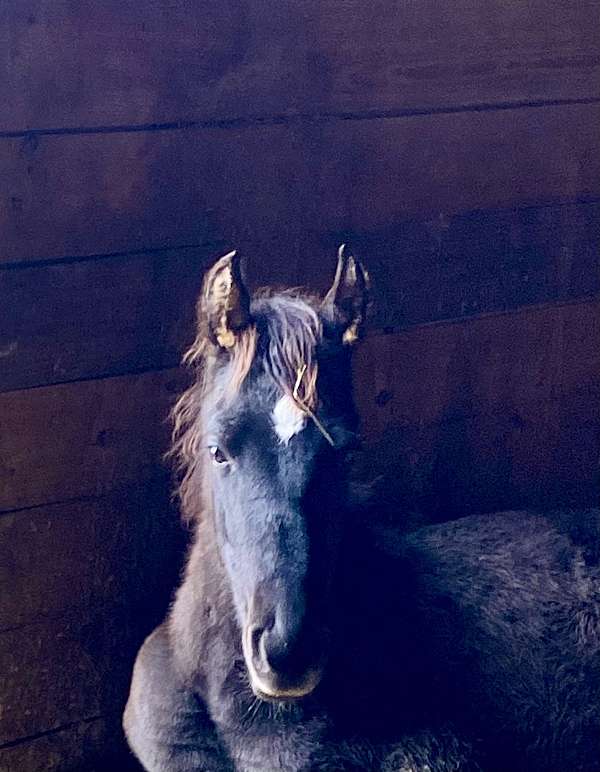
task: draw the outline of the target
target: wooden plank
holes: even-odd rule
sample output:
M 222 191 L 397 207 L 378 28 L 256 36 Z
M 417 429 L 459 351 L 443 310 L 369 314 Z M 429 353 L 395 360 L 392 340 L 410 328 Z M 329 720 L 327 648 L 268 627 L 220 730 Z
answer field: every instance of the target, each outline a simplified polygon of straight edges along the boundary
M 600 105 L 571 105 L 500 111 L 357 121 L 339 121 L 230 129 L 182 130 L 4 140 L 0 142 L 0 230 L 3 235 L 0 262 L 19 261 L 201 243 L 222 240 L 270 261 L 277 259 L 300 278 L 307 254 L 324 232 L 373 231 L 413 217 L 437 217 L 475 209 L 512 207 L 525 203 L 566 201 L 600 194 L 600 157 L 596 126 L 600 124 Z
M 151 603 L 158 605 L 160 597 L 165 605 L 178 577 L 183 532 L 176 511 L 170 500 L 170 484 L 165 474 L 140 486 L 129 487 L 98 500 L 49 505 L 0 516 L 0 587 L 10 587 L 11 591 L 0 594 L 0 631 L 77 611 L 85 618 L 93 607 L 129 606 L 139 617 L 141 608 L 151 612 Z
M 323 226 L 336 221 L 346 230 L 371 230 L 387 227 L 408 217 L 449 215 L 474 209 L 501 208 L 587 196 L 598 193 L 598 182 L 587 173 L 600 168 L 600 159 L 594 149 L 596 127 L 600 120 L 600 105 L 580 105 L 470 114 L 427 116 L 395 120 L 335 122 L 324 128 L 321 147 L 327 150 L 320 159 L 319 188 L 314 194 L 323 211 Z
M 0 666 L 3 677 L 0 683 L 0 702 L 3 712 L 0 728 L 0 744 L 27 737 L 116 711 L 124 704 L 136 649 L 141 641 L 140 623 L 129 614 L 111 608 L 95 614 L 64 616 L 59 620 L 47 620 L 39 624 L 22 627 L 0 634 Z
M 0 511 L 27 507 L 89 496 L 99 496 L 133 481 L 142 486 L 155 475 L 162 453 L 166 449 L 168 430 L 164 418 L 182 384 L 181 373 L 175 369 L 138 375 L 79 382 L 0 394 Z
M 368 266 L 373 283 L 372 327 L 396 327 L 590 295 L 600 287 L 596 256 L 600 250 L 600 203 L 467 213 L 435 221 L 408 221 L 383 232 L 339 234 L 304 262 L 304 281 L 325 288 L 333 273 L 335 246 L 348 239 Z M 123 374 L 137 369 L 173 366 L 193 337 L 193 312 L 204 268 L 219 254 L 215 246 L 77 263 L 25 267 L 0 272 L 0 350 L 3 366 L 0 370 L 0 392 L 68 380 Z M 281 260 L 248 257 L 245 270 L 252 285 L 263 279 L 274 285 L 285 284 L 287 267 Z
M 180 570 L 184 535 L 169 500 L 169 486 L 164 478 L 118 492 L 100 501 L 47 506 L 0 517 L 0 575 L 0 582 L 12 590 L 0 596 L 0 627 L 10 621 L 10 627 L 0 630 L 0 703 L 3 709 L 0 741 L 15 747 L 0 750 L 0 763 L 39 757 L 43 751 L 49 754 L 47 769 L 61 769 L 73 753 L 72 744 L 79 742 L 82 767 L 92 769 L 123 752 L 119 719 L 126 698 L 133 659 L 144 636 L 163 617 Z M 80 723 L 109 713 L 117 714 L 94 743 L 86 740 L 88 730 Z M 53 735 L 34 739 L 41 732 Z
M 592 295 L 600 290 L 600 274 L 596 268 L 600 248 L 600 203 L 594 203 L 479 211 L 428 220 L 416 220 L 400 223 L 389 229 L 367 233 L 342 232 L 327 240 L 330 253 L 338 242 L 349 241 L 368 267 L 372 283 L 373 307 L 370 316 L 371 325 L 380 328 L 392 328 L 510 309 L 525 305 L 567 300 Z
M 192 340 L 194 308 L 204 270 L 219 254 L 214 247 L 163 252 L 120 258 L 24 268 L 0 272 L 0 392 L 70 380 L 121 374 L 137 370 L 173 366 L 178 363 L 183 349 Z
M 380 0 L 367 4 L 358 0 L 309 0 L 300 4 L 268 0 L 241 5 L 231 0 L 216 3 L 173 1 L 166 10 L 161 2 L 110 1 L 99 4 L 84 0 L 75 6 L 67 0 L 24 0 L 3 4 L 0 19 L 0 45 L 7 63 L 0 86 L 0 102 L 8 108 L 3 111 L 0 130 L 151 123 L 192 119 L 214 120 L 303 113 L 393 111 L 516 101 L 574 99 L 600 95 L 600 32 L 596 6 L 591 2 L 559 3 L 543 0 L 507 5 L 499 0 L 403 3 Z
M 106 717 L 76 723 L 62 729 L 0 749 L 0 772 L 65 772 L 65 770 L 75 770 L 89 772 L 110 769 L 117 769 L 121 772 L 139 772 L 139 767 L 125 748 L 120 727 L 120 716 Z
M 559 424 L 560 441 L 557 445 L 553 459 L 553 467 L 561 472 L 552 480 L 552 492 L 566 501 L 576 500 L 578 496 L 597 503 L 600 478 L 600 429 L 598 417 L 600 402 L 600 312 L 590 315 L 584 306 L 576 306 L 571 314 L 564 317 L 562 345 L 565 351 L 573 352 L 560 372 L 561 390 L 573 396 L 568 400 L 563 400 L 560 405 Z
M 364 430 L 372 451 L 369 456 L 373 471 L 389 471 L 389 482 L 409 511 L 416 509 L 442 519 L 466 513 L 532 504 L 550 506 L 563 502 L 589 504 L 597 499 L 600 435 L 600 307 L 597 300 L 535 308 L 452 323 L 426 325 L 392 335 L 374 337 L 358 351 L 356 365 L 357 396 Z
M 303 223 L 296 216 L 298 203 L 307 198 L 305 165 L 298 138 L 285 127 L 267 127 L 240 131 L 174 131 L 62 137 L 44 137 L 34 140 L 0 140 L 0 229 L 4 235 L 0 247 L 0 262 L 98 254 L 219 242 L 224 237 L 233 247 L 256 242 L 255 233 L 282 233 L 276 226 L 280 220 L 287 227 L 298 220 L 298 225 L 289 229 L 288 239 L 299 233 Z

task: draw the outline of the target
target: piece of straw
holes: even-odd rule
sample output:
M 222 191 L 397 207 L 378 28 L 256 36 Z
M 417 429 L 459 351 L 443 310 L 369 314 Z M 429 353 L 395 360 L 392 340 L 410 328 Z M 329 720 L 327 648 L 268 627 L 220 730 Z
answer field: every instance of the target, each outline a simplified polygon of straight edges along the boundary
M 332 447 L 335 447 L 335 443 L 332 437 L 314 413 L 303 400 L 299 397 L 299 389 L 306 370 L 306 363 L 297 369 L 297 379 L 293 390 L 292 397 L 297 405 L 310 417 L 318 429 Z

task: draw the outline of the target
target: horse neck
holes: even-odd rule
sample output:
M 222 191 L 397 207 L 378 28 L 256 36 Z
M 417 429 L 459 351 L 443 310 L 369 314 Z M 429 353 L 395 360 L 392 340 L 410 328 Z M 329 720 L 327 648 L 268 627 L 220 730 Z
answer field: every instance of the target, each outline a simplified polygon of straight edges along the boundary
M 187 562 L 184 579 L 177 593 L 169 618 L 172 643 L 179 670 L 186 679 L 205 679 L 207 672 L 218 679 L 227 677 L 235 659 L 241 657 L 241 638 L 228 581 L 218 550 L 212 514 L 207 513 L 197 525 L 193 544 Z

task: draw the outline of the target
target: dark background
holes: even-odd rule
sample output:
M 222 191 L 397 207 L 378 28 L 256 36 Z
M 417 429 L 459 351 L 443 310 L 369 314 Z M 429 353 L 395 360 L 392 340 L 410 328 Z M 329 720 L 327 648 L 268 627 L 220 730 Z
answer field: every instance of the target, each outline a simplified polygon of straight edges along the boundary
M 371 470 L 388 474 L 387 496 L 403 501 L 402 516 L 433 520 L 508 506 L 590 503 L 597 497 L 600 420 L 600 320 L 597 300 L 600 192 L 600 18 L 596 2 L 377 0 L 220 0 L 216 2 L 173 0 L 19 0 L 0 7 L 0 772 L 105 769 L 120 750 L 119 722 L 134 653 L 143 636 L 163 613 L 177 576 L 184 534 L 168 501 L 169 485 L 161 458 L 169 433 L 164 414 L 185 381 L 176 364 L 192 336 L 192 306 L 205 267 L 226 249 L 242 250 L 250 283 L 306 284 L 323 290 L 331 280 L 337 243 L 348 238 L 372 271 L 376 301 L 371 332 L 356 357 L 356 384 Z

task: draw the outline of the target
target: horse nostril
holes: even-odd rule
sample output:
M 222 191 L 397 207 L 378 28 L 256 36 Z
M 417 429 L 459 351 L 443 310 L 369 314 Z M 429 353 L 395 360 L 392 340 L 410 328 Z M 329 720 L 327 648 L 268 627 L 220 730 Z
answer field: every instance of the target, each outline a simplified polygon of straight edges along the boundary
M 249 625 L 246 630 L 245 637 L 245 646 L 252 668 L 259 677 L 266 678 L 280 677 L 293 679 L 305 672 L 310 663 L 314 651 L 305 633 L 300 630 L 298 624 L 286 624 L 274 615 L 269 614 Z
M 248 631 L 248 639 L 252 662 L 258 672 L 267 673 L 271 668 L 265 648 L 265 638 L 268 636 L 270 628 L 268 625 L 263 626 L 259 625 L 252 625 Z
M 260 645 L 264 630 L 263 628 L 256 626 L 251 628 L 249 636 L 250 640 L 252 657 L 256 661 L 261 659 L 261 647 Z
M 288 638 L 278 635 L 274 629 L 264 631 L 260 638 L 259 645 L 260 659 L 265 669 L 274 673 L 291 675 L 298 670 L 303 668 L 302 657 L 298 646 L 293 644 Z

